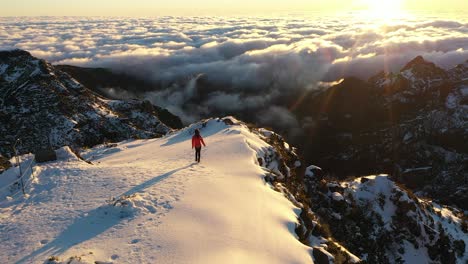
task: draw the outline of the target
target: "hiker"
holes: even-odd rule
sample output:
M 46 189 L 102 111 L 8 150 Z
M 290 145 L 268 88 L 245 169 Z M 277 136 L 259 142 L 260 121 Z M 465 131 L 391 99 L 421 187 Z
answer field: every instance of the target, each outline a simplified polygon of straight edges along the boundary
M 195 161 L 200 162 L 200 157 L 202 144 L 206 147 L 202 137 L 201 138 L 200 132 L 197 128 L 195 131 L 195 135 L 192 138 L 192 150 L 195 146 Z

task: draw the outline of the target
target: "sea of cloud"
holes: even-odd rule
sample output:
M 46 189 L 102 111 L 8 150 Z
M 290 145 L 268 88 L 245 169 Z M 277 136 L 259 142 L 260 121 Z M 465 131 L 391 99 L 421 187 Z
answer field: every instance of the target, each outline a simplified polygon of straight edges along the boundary
M 115 87 L 106 91 L 114 96 L 127 97 L 143 97 L 176 113 L 187 123 L 214 114 L 250 115 L 250 119 L 263 125 L 300 130 L 305 120 L 299 120 L 288 110 L 296 97 L 310 90 L 316 89 L 319 83 L 333 82 L 347 76 L 367 78 L 382 70 L 396 71 L 415 56 L 420 55 L 444 68 L 450 68 L 468 59 L 468 23 L 466 17 L 448 18 L 421 16 L 408 16 L 386 21 L 360 14 L 348 14 L 340 16 L 298 16 L 253 18 L 249 17 L 168 17 L 146 18 L 88 18 L 74 17 L 0 18 L 0 49 L 18 48 L 30 51 L 33 55 L 47 60 L 55 64 L 67 64 L 90 67 L 107 67 L 119 72 L 125 72 L 155 83 L 155 91 L 142 93 L 135 91 L 121 91 Z

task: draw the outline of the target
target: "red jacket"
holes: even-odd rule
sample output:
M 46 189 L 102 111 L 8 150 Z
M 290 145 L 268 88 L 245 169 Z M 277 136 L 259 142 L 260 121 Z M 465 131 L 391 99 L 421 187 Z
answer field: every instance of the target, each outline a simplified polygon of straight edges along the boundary
M 202 137 L 201 136 L 197 136 L 195 134 L 192 138 L 192 148 L 197 147 L 201 147 L 203 143 L 203 146 L 206 146 L 204 142 Z

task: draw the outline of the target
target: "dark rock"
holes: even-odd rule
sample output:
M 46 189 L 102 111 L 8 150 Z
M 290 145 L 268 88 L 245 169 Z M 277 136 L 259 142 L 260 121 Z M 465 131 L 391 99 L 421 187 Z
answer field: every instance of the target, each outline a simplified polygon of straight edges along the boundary
M 56 68 L 70 75 L 75 79 L 88 88 L 106 97 L 111 97 L 109 91 L 102 87 L 117 87 L 123 90 L 138 92 L 144 92 L 151 91 L 157 86 L 150 82 L 123 72 L 117 72 L 104 68 L 90 68 L 67 65 L 55 65 Z M 111 98 L 114 99 L 122 99 L 120 98 Z
M 319 248 L 314 247 L 313 250 L 313 255 L 315 262 L 315 263 L 320 264 L 330 264 L 330 260 L 328 255 L 326 254 Z
M 224 118 L 223 121 L 226 125 L 230 125 L 231 126 L 235 124 L 230 118 Z
M 323 179 L 322 179 L 318 182 L 317 186 L 317 190 L 323 193 L 328 193 L 329 189 L 328 190 L 327 182 Z
M 54 150 L 50 149 L 43 149 L 45 150 L 40 150 L 35 153 L 35 160 L 38 164 L 39 163 L 58 160 L 57 159 L 57 156 Z
M 259 165 L 259 166 L 263 166 L 263 159 L 261 158 L 257 158 Z
M 421 168 L 408 170 L 403 172 L 401 176 L 401 181 L 406 185 L 411 188 L 415 188 L 424 186 L 431 177 L 431 172 L 432 168 L 430 167 L 424 167 L 426 168 Z
M 0 59 L 4 59 L 12 57 L 25 57 L 30 56 L 32 55 L 28 52 L 20 49 L 16 49 L 12 50 L 0 51 Z
M 344 188 L 340 186 L 331 186 L 333 187 L 329 187 L 329 191 L 333 193 L 333 192 L 337 192 L 341 194 L 343 194 L 344 190 Z
M 314 178 L 318 179 L 316 180 L 321 180 L 323 179 L 325 175 L 322 169 L 318 167 L 311 169 L 314 175 Z
M 397 210 L 403 214 L 406 214 L 411 211 L 416 211 L 416 206 L 413 202 L 403 201 L 398 201 L 397 203 L 398 207 Z
M 11 167 L 11 164 L 8 159 L 4 157 L 1 154 L 0 156 L 0 173 L 4 171 L 5 170 L 6 170 Z

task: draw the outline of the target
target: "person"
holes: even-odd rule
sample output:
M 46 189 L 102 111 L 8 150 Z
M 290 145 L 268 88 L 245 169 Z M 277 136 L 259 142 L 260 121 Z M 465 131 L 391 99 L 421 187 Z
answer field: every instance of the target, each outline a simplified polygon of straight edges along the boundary
M 200 159 L 202 144 L 205 148 L 206 146 L 202 137 L 200 134 L 200 131 L 197 129 L 196 128 L 194 136 L 192 138 L 192 149 L 195 148 L 195 161 L 199 163 L 200 161 Z

